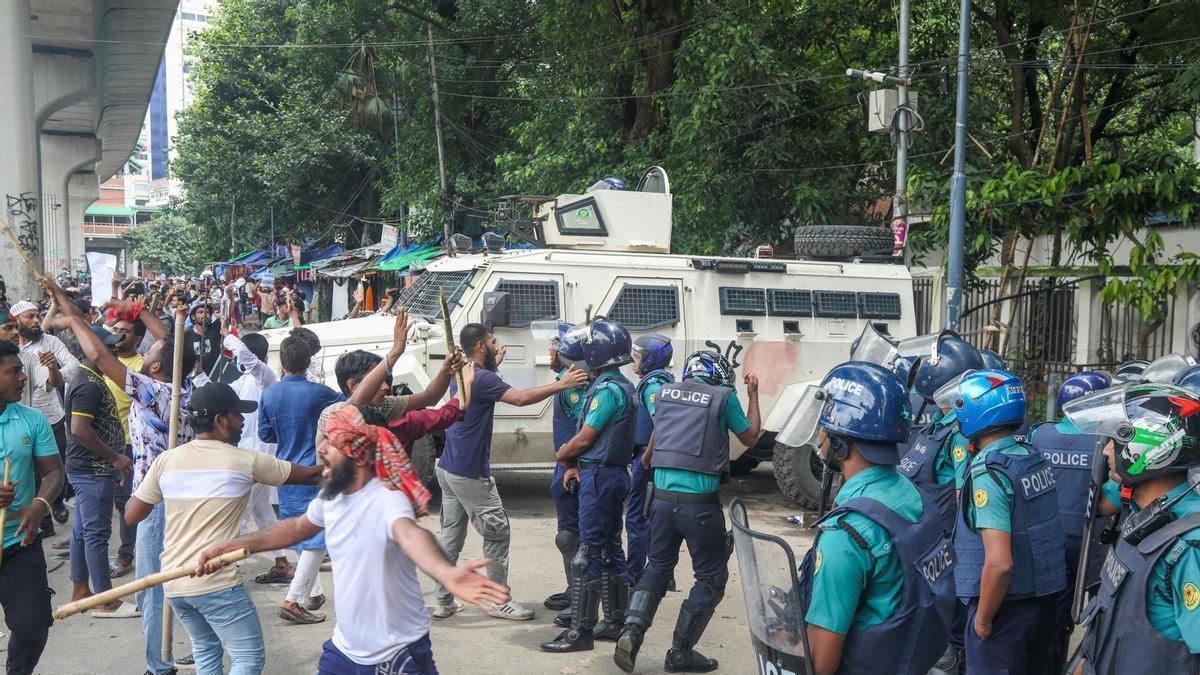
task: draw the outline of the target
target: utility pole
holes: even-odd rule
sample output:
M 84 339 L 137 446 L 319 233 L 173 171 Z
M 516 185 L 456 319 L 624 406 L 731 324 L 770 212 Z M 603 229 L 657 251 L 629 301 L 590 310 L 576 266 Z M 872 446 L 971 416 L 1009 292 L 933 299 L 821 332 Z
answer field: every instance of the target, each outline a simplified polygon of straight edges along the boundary
M 947 296 L 947 315 L 946 328 L 955 331 L 959 330 L 962 299 L 964 243 L 965 235 L 965 196 L 966 180 L 965 173 L 966 131 L 968 103 L 968 79 L 971 0 L 960 0 L 959 52 L 957 62 L 957 94 L 954 139 L 954 167 L 951 185 L 951 206 L 949 230 Z
M 236 255 L 235 242 L 235 231 L 236 201 L 234 201 L 231 208 L 230 231 L 230 256 L 231 260 Z
M 440 109 L 432 30 L 433 24 L 427 21 L 428 54 L 431 78 L 432 96 L 432 103 L 435 120 L 435 127 L 440 186 L 444 212 L 448 195 L 448 189 L 444 156 L 442 119 Z M 444 231 L 445 249 L 452 258 L 455 254 L 453 248 L 450 244 L 450 240 L 452 233 L 452 217 L 444 216 Z
M 898 104 L 894 129 L 896 149 L 896 179 L 893 206 L 893 228 L 899 246 L 907 241 L 909 207 L 907 194 L 909 135 L 909 34 L 910 0 L 899 0 L 898 53 L 898 76 L 902 83 L 898 85 Z M 903 256 L 907 246 L 901 246 L 894 251 L 894 255 Z
M 399 112 L 397 94 L 393 85 L 392 100 L 393 132 L 393 150 L 395 166 L 395 170 L 399 172 L 400 160 L 398 141 L 399 137 L 398 132 L 398 120 Z M 397 216 L 401 219 L 400 226 L 400 242 L 402 246 L 407 247 L 408 243 L 408 225 L 406 215 L 406 207 L 402 203 L 397 210 Z
M 271 252 L 268 261 L 272 260 L 275 256 L 275 229 L 274 208 L 272 203 L 270 206 L 270 230 Z

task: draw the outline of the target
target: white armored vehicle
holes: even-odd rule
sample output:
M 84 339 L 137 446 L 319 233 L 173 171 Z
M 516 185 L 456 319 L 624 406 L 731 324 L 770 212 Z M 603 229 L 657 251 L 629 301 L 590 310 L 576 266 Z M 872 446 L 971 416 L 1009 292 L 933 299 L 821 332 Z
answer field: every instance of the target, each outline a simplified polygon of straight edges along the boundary
M 724 353 L 740 372 L 758 375 L 764 436 L 759 446 L 734 457 L 733 472 L 748 471 L 761 461 L 772 460 L 779 485 L 789 499 L 813 509 L 820 492 L 820 464 L 809 448 L 777 447 L 773 440 L 807 382 L 822 377 L 832 366 L 848 358 L 851 343 L 869 323 L 897 338 L 915 335 L 912 281 L 906 266 L 893 263 L 890 250 L 835 259 L 785 259 L 690 256 L 670 254 L 672 197 L 664 170 L 654 166 L 634 191 L 604 189 L 543 199 L 523 228 L 507 222 L 510 232 L 539 246 L 532 249 L 504 249 L 502 237 L 491 238 L 490 251 L 460 253 L 431 263 L 399 301 L 416 320 L 406 352 L 394 370 L 394 381 L 416 391 L 422 390 L 447 354 L 438 299 L 444 291 L 455 333 L 471 321 L 489 324 L 508 352 L 498 372 L 511 385 L 524 388 L 552 381 L 548 344 L 530 330 L 531 322 L 550 319 L 582 323 L 588 310 L 624 324 L 634 336 L 654 331 L 672 338 L 677 369 L 691 352 L 707 348 Z M 497 404 L 491 455 L 493 470 L 527 470 L 552 468 L 551 399 L 523 408 Z M 390 347 L 393 317 L 372 316 L 308 325 L 322 341 L 321 361 L 329 385 L 336 388 L 334 365 L 340 355 L 358 348 L 382 354 Z M 272 365 L 278 366 L 277 347 L 288 330 L 265 331 L 270 340 Z M 418 469 L 431 476 L 432 457 L 413 457 Z M 742 453 L 741 444 L 733 442 L 733 453 Z

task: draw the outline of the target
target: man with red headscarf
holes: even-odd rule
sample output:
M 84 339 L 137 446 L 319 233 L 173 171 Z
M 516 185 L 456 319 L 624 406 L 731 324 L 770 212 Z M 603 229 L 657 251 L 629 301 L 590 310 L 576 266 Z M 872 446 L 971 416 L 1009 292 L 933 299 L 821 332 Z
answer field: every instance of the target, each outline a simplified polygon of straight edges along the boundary
M 400 440 L 386 428 L 367 424 L 356 405 L 346 404 L 329 412 L 318 453 L 326 466 L 319 499 L 314 499 L 305 515 L 288 519 L 268 528 L 207 549 L 198 560 L 198 575 L 218 569 L 208 562 L 224 553 L 246 547 L 255 552 L 287 546 L 314 536 L 323 529 L 334 570 L 335 601 L 339 616 L 332 639 L 326 642 L 317 672 L 322 675 L 370 675 L 378 672 L 436 675 L 429 636 L 431 620 L 423 601 L 416 571 L 418 567 L 459 597 L 484 608 L 509 601 L 508 589 L 476 572 L 491 561 L 483 560 L 456 566 L 448 561 L 430 532 L 416 525 L 415 518 L 424 513 L 429 495 L 416 477 Z M 412 411 L 390 426 L 402 427 L 406 435 L 437 430 L 462 418 L 464 392 L 440 409 Z M 470 365 L 462 371 L 468 385 L 461 391 L 469 393 L 474 374 Z

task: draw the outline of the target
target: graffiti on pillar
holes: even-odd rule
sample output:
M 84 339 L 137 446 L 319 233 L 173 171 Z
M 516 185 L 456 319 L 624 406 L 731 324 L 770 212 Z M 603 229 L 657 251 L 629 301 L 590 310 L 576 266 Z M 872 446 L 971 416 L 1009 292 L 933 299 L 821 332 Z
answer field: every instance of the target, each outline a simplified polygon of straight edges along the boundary
M 36 194 L 32 192 L 24 192 L 17 196 L 10 194 L 6 195 L 8 217 L 9 224 L 13 231 L 19 245 L 31 258 L 37 258 L 39 247 L 39 228 L 37 216 L 38 206 L 38 200 Z

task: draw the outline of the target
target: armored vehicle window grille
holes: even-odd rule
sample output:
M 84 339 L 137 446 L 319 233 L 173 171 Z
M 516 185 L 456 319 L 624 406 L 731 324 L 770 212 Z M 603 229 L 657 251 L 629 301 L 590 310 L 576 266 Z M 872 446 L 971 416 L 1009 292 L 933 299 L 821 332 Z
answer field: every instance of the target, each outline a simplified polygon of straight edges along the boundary
M 813 312 L 811 291 L 807 290 L 777 289 L 768 289 L 767 293 L 768 305 L 771 315 L 780 316 L 811 317 Z
M 674 286 L 624 285 L 606 315 L 607 318 L 619 322 L 627 328 L 635 330 L 648 330 L 664 326 L 677 324 L 680 319 L 678 296 L 678 289 Z
M 444 291 L 448 308 L 453 311 L 474 274 L 473 270 L 449 272 L 423 272 L 412 286 L 406 289 L 398 301 L 398 305 L 403 307 L 411 314 L 432 319 L 441 320 L 442 316 L 439 300 L 439 291 Z
M 828 318 L 856 318 L 858 314 L 857 298 L 855 292 L 818 290 L 813 292 L 813 299 L 816 316 Z
M 554 281 L 502 280 L 497 285 L 494 291 L 508 293 L 510 297 L 511 317 L 509 327 L 526 327 L 534 320 L 557 319 L 560 315 L 558 297 L 558 283 Z
M 901 300 L 899 294 L 887 293 L 862 292 L 857 294 L 862 318 L 875 319 L 897 319 L 901 317 Z
M 764 289 L 757 288 L 719 287 L 720 310 L 723 315 L 743 315 L 762 316 L 766 315 L 766 298 Z

